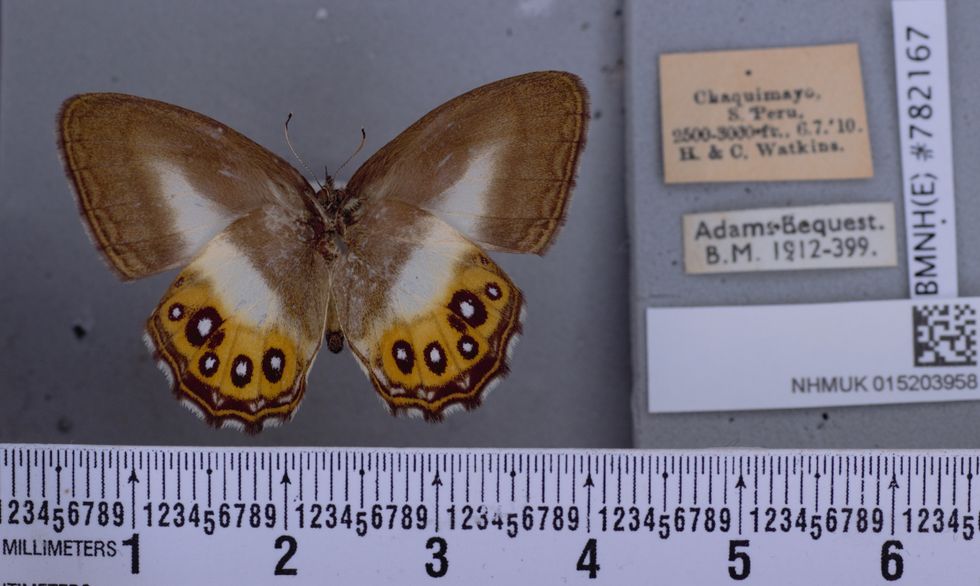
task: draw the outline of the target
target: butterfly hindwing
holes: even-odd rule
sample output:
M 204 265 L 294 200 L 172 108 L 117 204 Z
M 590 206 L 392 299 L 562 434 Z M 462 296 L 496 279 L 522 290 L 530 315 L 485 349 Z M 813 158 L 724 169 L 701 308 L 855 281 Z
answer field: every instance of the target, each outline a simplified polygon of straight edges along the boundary
M 277 206 L 265 206 L 238 220 L 208 243 L 201 253 L 181 272 L 147 322 L 147 337 L 172 380 L 175 393 L 182 401 L 214 425 L 239 427 L 255 432 L 267 424 L 286 420 L 295 410 L 304 394 L 307 374 L 323 340 L 328 299 L 328 264 L 307 242 L 309 235 L 301 220 Z
M 464 236 L 493 250 L 541 254 L 547 249 L 564 219 L 579 155 L 584 144 L 589 111 L 587 92 L 577 76 L 562 72 L 535 72 L 497 81 L 454 98 L 430 112 L 373 155 L 350 179 L 347 187 L 368 202 L 394 198 L 433 213 L 460 231 Z
M 103 93 L 78 95 L 65 102 L 59 115 L 59 142 L 67 173 L 74 186 L 79 208 L 99 249 L 121 277 L 130 280 L 184 265 L 212 238 L 233 221 L 264 205 L 278 205 L 299 211 L 305 209 L 313 194 L 307 182 L 290 165 L 229 127 L 200 114 L 173 105 L 129 95 Z
M 384 401 L 393 411 L 420 414 L 429 419 L 437 419 L 455 407 L 474 408 L 495 380 L 507 372 L 507 356 L 521 329 L 523 296 L 510 279 L 482 250 L 436 216 L 397 201 L 384 201 L 373 204 L 363 219 L 348 232 L 349 250 L 333 267 L 332 282 L 340 322 L 352 350 Z

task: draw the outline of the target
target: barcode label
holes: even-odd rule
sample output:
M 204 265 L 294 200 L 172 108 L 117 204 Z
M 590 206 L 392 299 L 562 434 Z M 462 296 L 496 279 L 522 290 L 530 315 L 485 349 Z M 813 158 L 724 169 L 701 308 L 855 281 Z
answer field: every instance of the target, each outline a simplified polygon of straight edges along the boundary
M 822 304 L 688 308 L 649 308 L 647 313 L 648 395 L 650 412 L 669 412 L 760 409 L 963 400 L 979 400 L 977 353 L 977 298 L 960 298 L 946 302 L 923 303 L 912 300 L 899 300 Z
M 971 304 L 964 302 L 913 306 L 913 317 L 915 366 L 977 366 L 977 333 L 976 310 Z

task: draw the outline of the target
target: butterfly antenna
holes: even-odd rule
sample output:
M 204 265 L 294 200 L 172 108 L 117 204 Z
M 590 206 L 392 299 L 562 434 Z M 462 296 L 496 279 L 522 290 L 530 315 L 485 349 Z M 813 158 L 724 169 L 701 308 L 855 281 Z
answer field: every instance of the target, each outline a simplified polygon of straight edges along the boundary
M 324 190 L 324 186 L 319 181 L 315 174 L 310 169 L 307 165 L 297 153 L 290 141 L 288 133 L 288 125 L 293 115 L 290 111 L 284 125 L 284 129 L 285 139 L 288 146 L 293 155 L 300 163 L 310 176 L 311 175 L 314 179 L 314 180 L 319 187 L 321 191 Z
M 365 144 L 366 140 L 366 133 L 364 127 L 361 130 L 362 137 L 360 142 L 358 146 L 355 150 L 345 162 L 337 169 L 337 173 L 339 173 L 357 154 L 361 151 Z

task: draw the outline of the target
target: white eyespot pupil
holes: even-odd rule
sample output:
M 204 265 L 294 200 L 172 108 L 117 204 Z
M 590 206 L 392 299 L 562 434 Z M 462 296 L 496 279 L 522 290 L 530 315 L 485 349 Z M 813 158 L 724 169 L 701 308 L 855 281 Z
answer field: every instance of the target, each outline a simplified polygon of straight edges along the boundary
M 212 325 L 212 320 L 209 318 L 203 318 L 198 322 L 197 327 L 198 331 L 201 336 L 206 336 L 210 333 Z
M 472 344 L 468 342 L 464 342 L 462 345 L 463 350 L 466 352 L 470 352 L 473 348 Z
M 464 317 L 469 318 L 473 316 L 475 309 L 473 305 L 468 301 L 463 301 L 459 303 L 460 310 Z
M 236 365 L 236 374 L 240 377 L 245 377 L 248 373 L 248 369 L 247 365 L 243 360 Z
M 213 368 L 215 364 L 215 358 L 211 357 L 208 357 L 205 361 L 205 368 L 209 370 Z
M 439 363 L 441 360 L 441 354 L 438 348 L 433 347 L 430 351 L 430 361 L 433 363 Z
M 407 359 L 407 353 L 404 348 L 398 348 L 396 351 L 396 356 L 398 360 L 403 361 Z
M 495 287 L 491 287 L 487 290 L 491 296 L 495 297 L 499 295 L 499 290 Z
M 173 319 L 177 319 L 181 317 L 181 312 L 180 308 L 176 306 L 172 308 L 171 312 L 171 316 Z
M 281 369 L 282 361 L 279 356 L 273 356 L 270 361 L 270 365 L 273 370 L 278 371 Z

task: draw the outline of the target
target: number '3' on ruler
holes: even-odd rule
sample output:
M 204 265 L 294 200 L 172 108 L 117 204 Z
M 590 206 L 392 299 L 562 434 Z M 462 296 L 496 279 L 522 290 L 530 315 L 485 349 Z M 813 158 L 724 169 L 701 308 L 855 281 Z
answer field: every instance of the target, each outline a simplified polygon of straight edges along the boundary
M 678 583 L 837 584 L 956 582 L 980 574 L 976 473 L 980 470 L 980 452 L 688 451 L 684 452 L 329 449 L 207 449 L 0 445 L 0 584 L 136 584 L 211 583 L 257 584 L 388 583 Z

